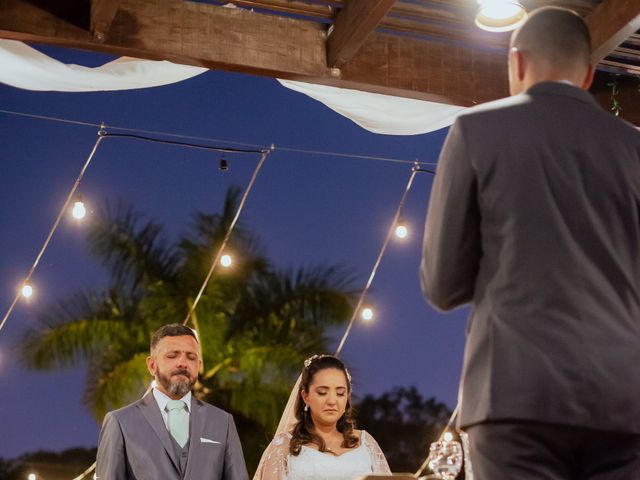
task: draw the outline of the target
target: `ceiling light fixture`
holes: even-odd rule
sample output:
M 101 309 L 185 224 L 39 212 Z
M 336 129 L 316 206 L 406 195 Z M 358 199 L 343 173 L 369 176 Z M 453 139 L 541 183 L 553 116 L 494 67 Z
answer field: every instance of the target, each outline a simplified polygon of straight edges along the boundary
M 517 28 L 523 24 L 527 17 L 527 13 L 523 6 L 517 1 L 513 0 L 479 0 L 480 5 L 475 20 L 475 24 L 481 29 L 492 32 L 505 32 L 513 30 Z

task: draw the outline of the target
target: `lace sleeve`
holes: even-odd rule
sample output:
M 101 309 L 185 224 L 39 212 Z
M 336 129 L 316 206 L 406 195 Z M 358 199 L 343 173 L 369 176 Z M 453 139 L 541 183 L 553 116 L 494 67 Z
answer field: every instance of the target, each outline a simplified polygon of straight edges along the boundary
M 372 474 L 390 475 L 391 473 L 388 463 L 384 454 L 375 439 L 367 432 L 363 431 L 364 435 L 363 440 L 372 462 Z
M 252 480 L 286 480 L 288 473 L 288 462 L 290 435 L 286 433 L 277 434 L 262 455 L 258 468 Z

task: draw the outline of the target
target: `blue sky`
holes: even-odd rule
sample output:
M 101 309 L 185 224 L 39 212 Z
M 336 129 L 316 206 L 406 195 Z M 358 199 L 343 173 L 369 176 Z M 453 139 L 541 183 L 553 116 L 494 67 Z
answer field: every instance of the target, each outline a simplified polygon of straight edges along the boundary
M 435 162 L 447 131 L 415 136 L 390 136 L 371 134 L 316 101 L 285 88 L 272 79 L 212 71 L 178 84 L 142 90 L 102 93 L 29 92 L 0 84 L 0 109 L 133 128 L 228 140 L 277 147 L 266 161 L 240 221 L 260 237 L 273 264 L 283 268 L 331 263 L 345 265 L 356 275 L 361 289 L 371 269 L 410 174 L 410 165 L 333 156 L 279 151 L 278 147 Z M 424 220 L 432 178 L 429 174 L 418 174 L 403 213 L 411 228 L 408 239 L 391 243 L 369 295 L 378 312 L 372 324 L 357 323 L 341 355 L 353 372 L 356 394 L 380 393 L 396 386 L 416 385 L 424 396 L 433 396 L 454 407 L 463 349 L 466 309 L 443 316 L 429 307 L 421 297 L 417 273 Z M 99 426 L 81 403 L 83 368 L 55 373 L 37 373 L 23 369 L 16 348 L 25 329 L 36 325 L 37 312 L 80 289 L 105 285 L 105 271 L 85 252 L 85 228 L 65 217 L 32 279 L 37 292 L 29 303 L 20 302 L 0 335 L 0 456 L 11 458 L 26 451 L 96 445 Z M 3 314 L 48 232 L 67 193 L 97 137 L 97 128 L 50 122 L 0 113 L 0 280 L 0 308 Z M 90 209 L 109 202 L 124 201 L 164 224 L 171 239 L 188 226 L 194 211 L 219 212 L 228 185 L 246 185 L 258 158 L 226 156 L 231 168 L 226 172 L 218 171 L 219 154 L 121 139 L 107 139 L 100 147 L 80 189 Z M 105 55 L 41 46 L 40 50 L 65 62 L 96 66 L 111 59 Z

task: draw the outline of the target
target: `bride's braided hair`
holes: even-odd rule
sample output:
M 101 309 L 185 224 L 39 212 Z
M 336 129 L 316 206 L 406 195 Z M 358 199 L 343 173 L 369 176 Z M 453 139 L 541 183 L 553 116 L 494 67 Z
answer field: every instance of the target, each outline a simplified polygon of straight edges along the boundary
M 315 374 L 321 370 L 334 369 L 342 371 L 345 375 L 348 388 L 345 412 L 337 422 L 337 430 L 343 434 L 342 448 L 354 448 L 358 443 L 358 438 L 353 432 L 355 425 L 351 403 L 351 378 L 345 366 L 338 358 L 328 355 L 314 355 L 305 361 L 301 377 L 300 390 L 295 406 L 295 415 L 298 420 L 293 429 L 290 444 L 290 454 L 298 456 L 303 445 L 311 443 L 316 444 L 321 452 L 327 451 L 324 440 L 318 435 L 313 432 L 314 426 L 310 411 L 305 411 L 305 404 L 300 393 L 304 390 L 307 394 Z

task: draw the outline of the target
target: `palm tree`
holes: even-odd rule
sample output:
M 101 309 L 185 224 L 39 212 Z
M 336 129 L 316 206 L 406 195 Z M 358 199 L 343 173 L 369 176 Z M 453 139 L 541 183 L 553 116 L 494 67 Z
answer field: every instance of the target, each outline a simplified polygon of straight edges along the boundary
M 23 358 L 29 367 L 40 370 L 50 370 L 86 364 L 88 372 L 83 399 L 99 422 L 107 411 L 138 399 L 148 385 L 149 377 L 144 360 L 148 353 L 150 333 L 162 325 L 181 321 L 190 307 L 239 204 L 240 190 L 233 187 L 228 190 L 222 213 L 218 215 L 198 213 L 191 229 L 175 244 L 166 243 L 162 226 L 121 205 L 113 209 L 108 205 L 98 216 L 88 236 L 89 251 L 102 262 L 111 275 L 109 288 L 79 292 L 45 309 L 39 320 L 41 328 L 28 331 L 22 343 Z M 351 279 L 342 268 L 331 266 L 279 271 L 270 266 L 256 237 L 241 226 L 236 226 L 227 248 L 239 260 L 232 269 L 218 271 L 212 278 L 191 320 L 201 338 L 203 366 L 195 394 L 199 397 L 235 413 L 240 431 L 246 428 L 261 429 L 261 435 L 251 435 L 262 443 L 275 428 L 294 379 L 305 356 L 328 350 L 327 328 L 348 320 L 352 310 Z M 248 463 L 255 461 L 249 453 Z

